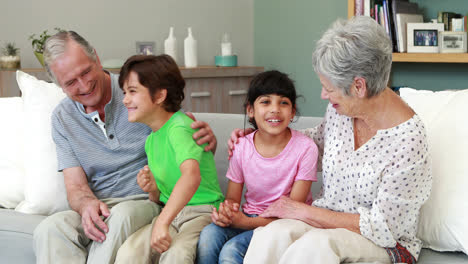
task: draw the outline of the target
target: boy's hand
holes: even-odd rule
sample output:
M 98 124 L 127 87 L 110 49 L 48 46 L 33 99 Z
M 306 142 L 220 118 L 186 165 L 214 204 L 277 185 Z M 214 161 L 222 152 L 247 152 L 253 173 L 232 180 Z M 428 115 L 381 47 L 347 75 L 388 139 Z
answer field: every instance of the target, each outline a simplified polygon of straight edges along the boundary
M 148 166 L 146 164 L 143 169 L 141 169 L 137 175 L 137 182 L 141 189 L 146 192 L 153 192 L 158 191 L 158 188 L 154 178 Z
M 154 226 L 153 225 L 151 240 L 151 247 L 160 254 L 168 250 L 171 244 L 172 239 L 169 233 L 169 226 L 162 224 L 157 220 L 156 221 L 156 222 Z

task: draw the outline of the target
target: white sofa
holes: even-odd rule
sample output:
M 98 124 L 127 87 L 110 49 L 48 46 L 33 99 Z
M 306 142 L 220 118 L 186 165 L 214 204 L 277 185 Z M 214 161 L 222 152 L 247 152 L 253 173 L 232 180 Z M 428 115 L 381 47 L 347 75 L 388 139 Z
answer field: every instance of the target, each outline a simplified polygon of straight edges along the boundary
M 20 74 L 18 76 L 23 98 L 0 98 L 0 121 L 2 125 L 0 132 L 0 203 L 4 208 L 0 209 L 0 263 L 36 263 L 32 245 L 32 236 L 34 229 L 48 214 L 67 208 L 61 175 L 55 172 L 54 147 L 51 138 L 47 134 L 50 128 L 47 115 L 64 94 L 51 84 L 39 82 L 32 77 Z M 464 191 L 467 185 L 463 185 L 467 180 L 458 175 L 468 174 L 468 162 L 460 156 L 468 151 L 468 125 L 463 124 L 464 128 L 452 126 L 440 134 L 438 123 L 446 121 L 451 115 L 463 110 L 455 118 L 468 124 L 468 106 L 457 105 L 453 113 L 455 101 L 462 99 L 468 104 L 468 91 L 453 95 L 406 90 L 402 92 L 413 107 L 427 123 L 429 138 L 434 156 L 434 189 L 429 202 L 423 207 L 420 227 L 419 231 L 427 247 L 444 251 L 466 251 L 468 247 L 467 205 L 468 193 Z M 233 128 L 242 128 L 246 122 L 243 115 L 227 114 L 196 113 L 197 119 L 207 121 L 211 126 L 218 139 L 218 147 L 215 158 L 222 190 L 226 192 L 227 182 L 225 175 L 228 166 L 226 141 Z M 468 256 L 461 252 L 437 252 L 430 249 L 424 249 L 418 263 L 468 263 Z M 314 126 L 320 122 L 321 117 L 300 117 L 293 127 L 298 129 Z M 434 153 L 442 145 L 447 144 L 447 149 L 442 155 L 452 155 L 449 159 L 441 158 L 441 153 Z M 312 190 L 315 195 L 319 192 L 321 182 L 319 176 L 319 182 L 313 184 Z M 451 168 L 450 174 L 441 174 L 438 169 Z M 461 142 L 455 145 L 452 139 L 459 134 Z M 37 166 L 31 171 L 26 170 L 31 163 Z M 449 162 L 447 166 L 438 166 L 437 162 Z M 426 102 L 431 102 L 429 106 L 417 98 L 423 97 Z M 29 140 L 41 141 L 34 146 Z M 25 139 L 35 133 L 36 137 Z M 451 111 L 446 116 L 445 108 Z M 445 140 L 438 144 L 437 139 Z

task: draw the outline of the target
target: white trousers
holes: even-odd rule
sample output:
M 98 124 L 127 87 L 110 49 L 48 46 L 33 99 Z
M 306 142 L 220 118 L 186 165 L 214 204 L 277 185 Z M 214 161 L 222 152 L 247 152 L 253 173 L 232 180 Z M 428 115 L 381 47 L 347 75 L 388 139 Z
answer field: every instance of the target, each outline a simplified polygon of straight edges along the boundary
M 279 263 L 283 264 L 290 263 L 300 264 L 298 263 L 319 264 L 323 263 L 332 264 L 361 262 L 382 263 L 391 263 L 390 258 L 385 249 L 376 245 L 371 241 L 364 237 L 356 233 L 343 228 L 335 229 L 323 229 L 315 228 L 299 220 L 287 219 L 281 219 L 273 222 L 264 227 L 255 229 L 254 234 L 245 257 L 244 263 L 249 264 L 268 263 L 270 264 Z
M 110 210 L 110 216 L 104 221 L 108 226 L 109 230 L 103 243 L 95 242 L 86 237 L 81 224 L 81 217 L 77 212 L 70 210 L 57 213 L 48 217 L 37 226 L 34 232 L 34 240 L 33 244 L 38 264 L 53 263 L 77 263 L 81 264 L 86 263 L 97 263 L 101 264 L 114 263 L 117 251 L 127 237 L 143 226 L 151 222 L 154 217 L 159 214 L 161 208 L 153 202 L 148 200 L 146 195 L 136 195 L 131 197 L 106 199 L 101 200 L 107 204 Z

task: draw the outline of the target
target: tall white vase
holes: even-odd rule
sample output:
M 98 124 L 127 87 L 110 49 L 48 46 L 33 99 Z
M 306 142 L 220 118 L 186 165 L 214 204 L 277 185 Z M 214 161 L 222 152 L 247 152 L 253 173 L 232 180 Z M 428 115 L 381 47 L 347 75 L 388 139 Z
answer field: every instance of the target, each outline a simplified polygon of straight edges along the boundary
M 174 35 L 174 28 L 170 26 L 170 30 L 168 38 L 165 40 L 164 45 L 164 53 L 170 56 L 177 62 L 177 40 Z
M 189 68 L 193 68 L 198 66 L 197 47 L 197 40 L 193 38 L 191 26 L 188 29 L 188 35 L 186 39 L 185 37 L 184 44 L 184 53 L 185 67 Z

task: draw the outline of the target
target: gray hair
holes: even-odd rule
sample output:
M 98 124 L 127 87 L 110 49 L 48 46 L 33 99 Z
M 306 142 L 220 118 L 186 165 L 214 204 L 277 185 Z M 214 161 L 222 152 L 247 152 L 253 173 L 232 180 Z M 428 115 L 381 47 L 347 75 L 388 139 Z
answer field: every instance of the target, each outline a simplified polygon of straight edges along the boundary
M 59 57 L 65 53 L 68 41 L 74 41 L 81 46 L 88 58 L 95 62 L 97 58 L 94 48 L 80 35 L 73 31 L 61 31 L 47 39 L 44 45 L 44 50 L 43 54 L 45 67 L 51 79 L 58 85 L 55 75 L 50 68 L 50 65 Z
M 347 20 L 339 19 L 328 29 L 317 43 L 312 60 L 314 70 L 328 78 L 334 86 L 342 90 L 345 95 L 349 95 L 351 85 L 356 77 L 361 77 L 366 80 L 367 88 L 367 97 L 371 97 L 376 95 L 383 91 L 387 86 L 390 74 L 392 62 L 392 47 L 391 42 L 384 28 L 375 22 L 372 18 L 364 16 L 358 16 Z

